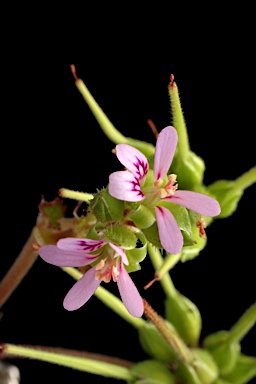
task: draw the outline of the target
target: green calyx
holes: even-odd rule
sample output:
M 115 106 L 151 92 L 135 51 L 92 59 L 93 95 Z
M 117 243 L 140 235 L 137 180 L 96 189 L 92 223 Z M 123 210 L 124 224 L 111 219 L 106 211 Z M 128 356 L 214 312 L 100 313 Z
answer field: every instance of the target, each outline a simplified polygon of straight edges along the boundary
M 89 209 L 96 217 L 98 221 L 102 223 L 106 223 L 118 221 L 122 218 L 124 209 L 124 201 L 116 199 L 109 194 L 108 189 L 109 188 L 105 188 L 95 193 L 94 198 L 89 205 Z
M 127 227 L 121 224 L 117 224 L 109 226 L 104 230 L 104 238 L 110 242 L 122 247 L 122 248 L 127 250 L 135 248 L 137 243 L 137 237 L 134 232 Z

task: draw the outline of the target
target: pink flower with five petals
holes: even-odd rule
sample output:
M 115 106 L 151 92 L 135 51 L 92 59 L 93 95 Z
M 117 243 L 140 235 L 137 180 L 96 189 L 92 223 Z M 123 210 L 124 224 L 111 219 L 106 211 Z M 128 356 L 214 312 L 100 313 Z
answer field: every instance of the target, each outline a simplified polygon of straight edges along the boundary
M 58 240 L 57 245 L 48 245 L 44 246 L 39 249 L 39 254 L 44 261 L 57 266 L 66 267 L 82 267 L 90 264 L 100 258 L 99 263 L 90 268 L 81 279 L 77 281 L 67 294 L 63 301 L 64 308 L 70 311 L 78 309 L 88 301 L 102 281 L 108 282 L 112 279 L 117 283 L 121 298 L 129 313 L 136 317 L 141 317 L 144 310 L 142 299 L 137 289 L 125 268 L 123 264 L 129 264 L 125 251 L 120 247 L 112 243 L 105 240 L 95 240 L 83 238 L 66 238 Z M 93 254 L 90 252 L 98 252 Z
M 203 194 L 191 191 L 177 190 L 176 179 L 176 175 L 166 175 L 169 169 L 177 146 L 178 136 L 174 127 L 168 126 L 161 131 L 157 140 L 154 159 L 154 167 L 153 171 L 154 177 L 154 181 L 152 186 L 144 186 L 145 180 L 149 170 L 149 166 L 147 158 L 138 150 L 127 144 L 120 144 L 116 146 L 116 155 L 120 162 L 125 166 L 126 170 L 112 173 L 109 177 L 109 193 L 114 197 L 118 199 L 130 202 L 137 202 L 141 201 L 149 207 L 154 209 L 161 243 L 164 249 L 169 252 L 175 254 L 181 252 L 183 245 L 183 238 L 179 227 L 172 213 L 166 208 L 158 204 L 162 201 L 169 201 L 191 210 L 201 215 L 212 217 L 217 216 L 220 212 L 220 208 L 219 204 L 215 199 Z M 162 180 L 167 177 L 167 184 Z

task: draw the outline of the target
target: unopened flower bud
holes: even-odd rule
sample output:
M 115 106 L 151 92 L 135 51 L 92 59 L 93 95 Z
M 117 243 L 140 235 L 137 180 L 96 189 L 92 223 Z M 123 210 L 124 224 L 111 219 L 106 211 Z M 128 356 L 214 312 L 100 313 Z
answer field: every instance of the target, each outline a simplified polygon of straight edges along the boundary
M 201 384 L 210 384 L 214 382 L 217 378 L 219 373 L 218 367 L 211 355 L 208 351 L 201 349 L 194 349 L 193 351 L 195 358 L 191 365 L 192 365 L 200 380 Z
M 138 329 L 139 336 L 139 340 L 143 349 L 148 355 L 161 361 L 168 363 L 176 361 L 176 353 L 167 342 L 161 334 L 152 323 L 147 323 L 143 326 Z M 169 322 L 165 322 L 174 332 L 175 330 Z
M 124 201 L 116 199 L 110 195 L 107 188 L 106 188 L 97 192 L 94 197 L 89 206 L 89 208 L 96 217 L 98 221 L 102 223 L 106 223 L 119 220 L 122 218 L 124 209 Z
M 241 354 L 238 358 L 235 366 L 233 370 L 229 373 L 223 376 L 223 377 L 226 381 L 227 382 L 239 384 L 249 383 L 254 377 L 255 380 L 256 376 L 256 357 L 248 356 Z
M 156 360 L 146 360 L 133 365 L 130 370 L 132 374 L 133 374 L 135 378 L 132 384 L 146 383 L 151 384 L 157 383 L 166 384 L 175 384 L 175 379 L 169 368 L 161 362 Z
M 167 320 L 173 324 L 179 334 L 186 343 L 191 346 L 196 346 L 199 339 L 202 326 L 202 321 L 200 313 L 198 309 L 194 303 L 186 297 L 181 294 L 178 291 L 173 298 L 167 297 L 165 301 L 165 316 Z
M 206 337 L 203 342 L 203 346 L 210 352 L 218 366 L 219 370 L 222 375 L 229 373 L 233 370 L 237 362 L 240 352 L 241 347 L 239 343 L 235 342 L 231 343 L 227 342 L 229 335 L 229 331 L 220 331 Z

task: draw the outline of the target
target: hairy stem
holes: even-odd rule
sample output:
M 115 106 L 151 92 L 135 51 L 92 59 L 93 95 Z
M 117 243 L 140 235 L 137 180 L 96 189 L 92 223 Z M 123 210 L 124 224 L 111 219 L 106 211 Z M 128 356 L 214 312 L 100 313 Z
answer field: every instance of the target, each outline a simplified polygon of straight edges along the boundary
M 20 253 L 13 264 L 0 283 L 0 308 L 4 304 L 16 288 L 32 266 L 36 260 L 38 256 L 38 250 L 32 247 L 35 242 L 34 231 L 33 229 L 27 241 L 23 247 Z

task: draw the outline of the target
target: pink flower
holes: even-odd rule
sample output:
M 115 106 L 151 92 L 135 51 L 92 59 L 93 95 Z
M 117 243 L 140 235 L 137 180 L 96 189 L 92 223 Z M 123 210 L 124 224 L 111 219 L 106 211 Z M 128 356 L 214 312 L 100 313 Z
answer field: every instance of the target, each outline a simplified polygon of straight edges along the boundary
M 130 314 L 136 317 L 141 317 L 144 311 L 142 299 L 138 291 L 125 268 L 123 264 L 129 265 L 126 254 L 122 248 L 112 243 L 105 240 L 95 240 L 83 238 L 65 238 L 59 240 L 57 245 L 48 245 L 44 246 L 39 249 L 39 254 L 44 261 L 57 266 L 68 267 L 80 267 L 88 265 L 100 258 L 99 262 L 88 270 L 81 279 L 77 281 L 67 294 L 63 301 L 64 308 L 70 311 L 78 309 L 88 301 L 102 281 L 108 282 L 112 279 L 117 283 L 120 294 L 124 304 Z
M 126 167 L 126 171 L 120 171 L 112 173 L 109 177 L 109 193 L 115 198 L 131 202 L 137 202 L 141 201 L 149 208 L 155 210 L 156 219 L 161 243 L 164 249 L 169 252 L 175 254 L 181 252 L 183 245 L 183 237 L 176 221 L 172 213 L 166 208 L 158 204 L 162 201 L 169 201 L 184 207 L 205 216 L 217 216 L 220 212 L 220 206 L 216 200 L 206 195 L 196 192 L 181 190 L 177 190 L 176 175 L 172 174 L 167 176 L 175 151 L 177 145 L 178 137 L 175 128 L 168 126 L 160 132 L 156 145 L 154 160 L 153 180 L 153 185 L 145 184 L 146 177 L 149 171 L 149 165 L 145 156 L 138 150 L 126 144 L 120 144 L 116 146 L 116 154 L 120 162 Z

